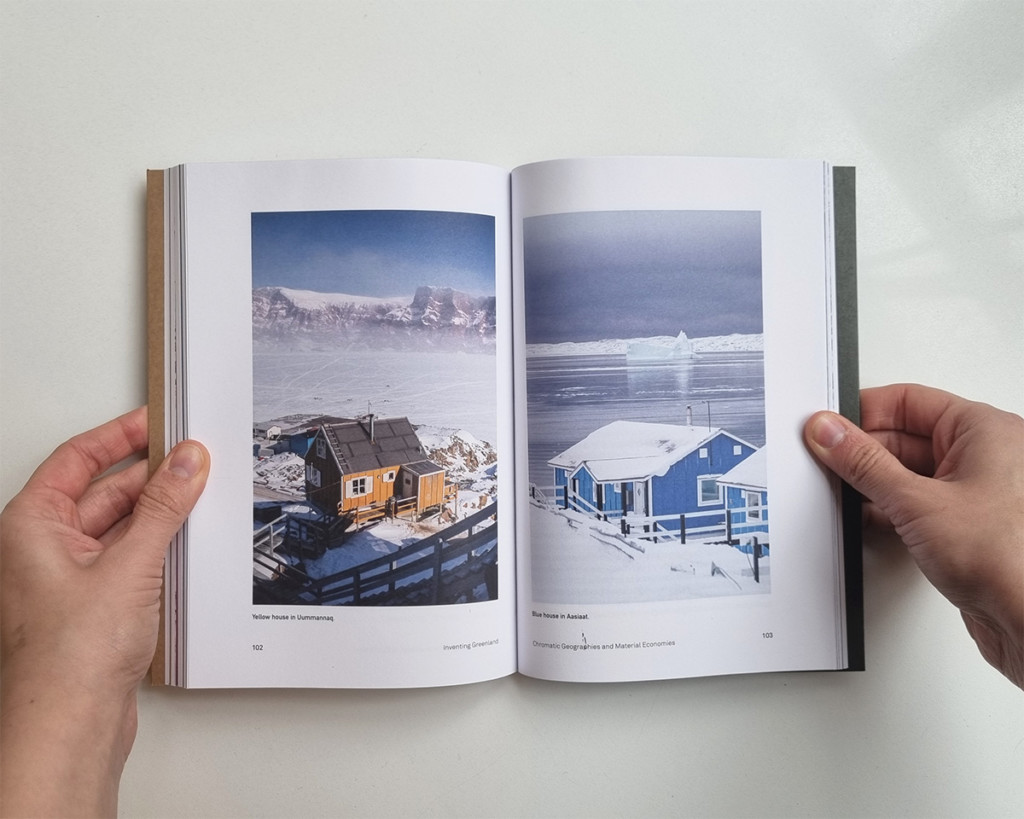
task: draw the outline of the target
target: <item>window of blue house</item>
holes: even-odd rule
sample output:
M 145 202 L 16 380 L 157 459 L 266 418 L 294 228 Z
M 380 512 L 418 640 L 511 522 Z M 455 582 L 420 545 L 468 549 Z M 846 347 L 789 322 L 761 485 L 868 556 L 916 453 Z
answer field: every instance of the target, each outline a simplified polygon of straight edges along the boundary
M 721 475 L 702 475 L 697 477 L 698 501 L 698 506 L 718 505 L 722 503 L 722 499 L 723 487 L 716 481 Z
M 761 520 L 761 497 L 759 492 L 747 492 L 745 498 L 748 518 L 752 520 Z

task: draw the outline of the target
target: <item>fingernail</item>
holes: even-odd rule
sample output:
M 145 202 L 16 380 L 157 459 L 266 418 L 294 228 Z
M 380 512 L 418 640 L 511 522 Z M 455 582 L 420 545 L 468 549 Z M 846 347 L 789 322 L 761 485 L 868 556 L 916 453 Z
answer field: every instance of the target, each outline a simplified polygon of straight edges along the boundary
M 189 479 L 195 476 L 203 466 L 204 458 L 202 451 L 196 445 L 185 443 L 176 448 L 168 465 L 168 472 L 185 479 Z
M 840 444 L 847 434 L 845 427 L 836 415 L 824 414 L 817 418 L 811 430 L 811 438 L 818 445 L 826 449 L 831 449 Z

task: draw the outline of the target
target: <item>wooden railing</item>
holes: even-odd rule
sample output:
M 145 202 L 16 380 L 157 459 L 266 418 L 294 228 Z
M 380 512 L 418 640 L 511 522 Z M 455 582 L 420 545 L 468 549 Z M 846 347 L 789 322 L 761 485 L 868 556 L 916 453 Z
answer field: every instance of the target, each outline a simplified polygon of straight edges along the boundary
M 369 524 L 387 518 L 400 517 L 416 513 L 417 498 L 406 498 L 402 499 L 394 498 L 387 503 L 361 507 L 357 508 L 354 513 L 353 522 L 356 527 L 360 529 Z
M 768 505 L 752 507 L 740 507 L 730 510 L 730 514 L 726 519 L 726 525 L 725 536 L 728 543 L 735 546 L 741 545 L 739 536 L 746 536 L 753 539 L 751 548 L 755 550 L 759 547 L 767 549 L 769 528 L 767 517 L 768 513 Z M 733 514 L 747 513 L 747 520 L 740 522 L 733 522 Z M 749 516 L 751 512 L 760 513 L 758 518 L 753 519 Z
M 478 548 L 483 552 L 485 547 L 496 548 L 496 529 L 493 525 L 479 526 L 497 515 L 496 502 L 436 534 L 401 549 L 393 553 L 313 582 L 306 591 L 312 604 L 365 604 L 368 597 L 376 597 L 370 604 L 380 604 L 399 591 L 403 581 L 408 581 L 420 574 L 429 573 L 432 583 L 431 604 L 440 602 L 440 585 L 442 571 L 477 555 L 471 554 Z
M 282 515 L 253 532 L 253 550 L 270 553 L 284 542 L 285 533 L 287 529 L 288 515 Z
M 738 535 L 757 535 L 766 542 L 768 527 L 767 521 L 768 505 L 754 507 L 738 507 L 678 514 L 642 517 L 631 515 L 623 516 L 620 520 L 620 528 L 624 535 L 655 541 L 670 539 L 678 539 L 685 544 L 687 537 L 723 537 L 731 545 L 739 544 Z M 694 519 L 710 517 L 717 519 L 709 525 L 694 525 Z M 748 515 L 754 511 L 762 513 L 763 519 L 750 520 Z M 734 523 L 734 517 L 745 513 L 749 519 L 739 523 Z M 668 521 L 678 524 L 678 528 L 664 525 Z
M 263 602 L 278 602 L 275 598 L 281 594 L 287 596 L 310 581 L 309 577 L 300 569 L 278 554 L 275 549 L 283 544 L 286 538 L 288 515 L 283 515 L 254 532 L 253 551 L 253 570 L 254 592 L 257 588 L 264 592 L 269 592 Z
M 360 529 L 369 524 L 383 519 L 399 517 L 413 517 L 418 509 L 418 499 L 414 497 L 408 498 L 390 498 L 387 502 L 359 507 L 352 513 L 347 513 L 342 510 L 339 502 L 339 516 L 352 515 L 352 521 L 356 528 Z M 450 503 L 455 504 L 459 488 L 458 484 L 444 483 L 442 491 L 441 508 Z
M 459 487 L 458 484 L 450 483 L 445 483 L 443 487 L 442 502 L 442 506 L 448 503 L 456 503 L 458 491 Z
M 554 496 L 557 508 L 572 508 L 603 521 L 618 520 L 621 534 L 642 540 L 661 541 L 678 539 L 685 543 L 687 537 L 722 537 L 732 545 L 739 544 L 738 535 L 757 535 L 765 545 L 768 531 L 768 505 L 739 507 L 654 516 L 640 516 L 620 510 L 600 510 L 595 504 L 580 496 L 570 494 L 567 486 L 541 487 L 531 484 L 530 495 L 532 503 L 550 508 L 552 503 L 549 493 Z M 734 517 L 745 513 L 747 519 L 742 522 L 734 522 Z M 716 518 L 712 522 L 699 525 L 703 518 Z M 758 513 L 759 519 L 750 519 L 753 513 Z M 667 526 L 670 521 L 676 526 Z
M 389 602 L 439 604 L 450 603 L 457 594 L 482 583 L 487 583 L 489 591 L 496 580 L 497 541 L 497 504 L 493 503 L 442 531 L 392 553 L 320 579 L 313 579 L 285 564 L 277 574 L 286 580 L 286 585 L 276 597 L 276 602 L 303 605 L 381 605 Z M 274 562 L 254 551 L 254 561 L 268 567 Z M 446 579 L 453 588 L 446 593 Z M 418 587 L 413 595 L 413 585 Z
M 625 515 L 620 518 L 620 530 L 625 536 L 654 541 L 673 540 L 677 539 L 685 544 L 687 536 L 711 536 L 723 530 L 721 523 L 716 526 L 694 526 L 694 519 L 712 516 L 723 518 L 724 510 L 719 509 L 693 513 L 652 516 Z M 667 521 L 677 524 L 678 528 L 666 526 Z

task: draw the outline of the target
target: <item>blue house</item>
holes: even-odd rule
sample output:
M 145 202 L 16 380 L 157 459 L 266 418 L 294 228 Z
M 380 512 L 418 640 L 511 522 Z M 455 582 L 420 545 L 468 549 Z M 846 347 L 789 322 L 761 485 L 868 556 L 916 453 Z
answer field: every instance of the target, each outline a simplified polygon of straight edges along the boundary
M 757 451 L 756 447 L 730 433 L 717 428 L 625 421 L 616 421 L 595 431 L 548 462 L 553 467 L 557 500 L 562 507 L 593 514 L 604 519 L 620 518 L 625 515 L 634 518 L 659 518 L 659 528 L 679 530 L 681 515 L 693 515 L 693 523 L 687 522 L 686 527 L 723 527 L 725 506 L 724 487 L 718 482 L 721 477 Z
M 768 515 L 767 466 L 766 447 L 762 447 L 718 479 L 718 483 L 723 487 L 726 507 L 729 511 L 730 521 L 730 533 L 738 548 L 749 553 L 753 551 L 751 537 L 756 536 L 763 546 L 768 543 Z
M 272 455 L 289 452 L 305 457 L 320 425 L 327 423 L 337 423 L 346 420 L 335 416 L 307 414 L 292 414 L 268 421 L 253 423 L 253 457 L 268 457 Z

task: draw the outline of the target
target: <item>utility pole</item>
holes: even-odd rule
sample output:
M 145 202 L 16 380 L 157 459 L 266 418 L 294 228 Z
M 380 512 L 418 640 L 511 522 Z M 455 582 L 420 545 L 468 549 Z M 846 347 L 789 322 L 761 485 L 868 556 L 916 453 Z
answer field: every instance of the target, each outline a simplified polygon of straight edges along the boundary
M 707 410 L 707 422 L 708 430 L 711 431 L 711 424 L 710 401 L 702 398 L 701 400 L 695 401 L 687 405 L 686 410 L 687 425 L 692 425 L 692 405 L 696 404 L 705 403 Z

